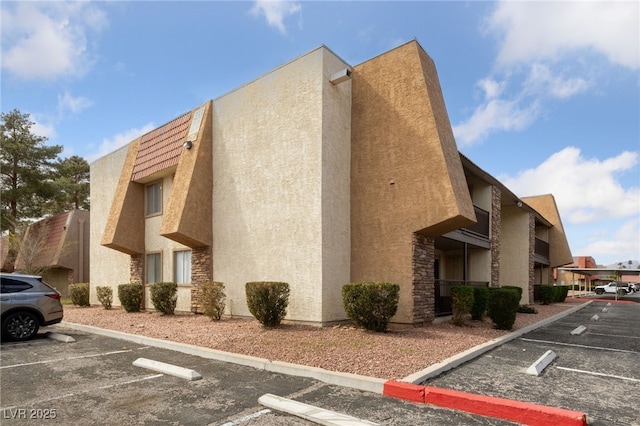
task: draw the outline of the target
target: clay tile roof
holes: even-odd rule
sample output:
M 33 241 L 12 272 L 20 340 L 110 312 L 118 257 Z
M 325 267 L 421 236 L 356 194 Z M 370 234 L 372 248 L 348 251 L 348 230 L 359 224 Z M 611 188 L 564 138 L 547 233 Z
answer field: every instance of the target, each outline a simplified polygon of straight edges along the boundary
M 46 232 L 46 235 L 42 237 L 43 249 L 39 252 L 34 260 L 34 264 L 40 266 L 56 266 L 56 260 L 60 254 L 58 252 L 61 240 L 64 236 L 64 232 L 68 217 L 72 212 L 68 212 L 31 224 L 29 232 L 37 233 Z
M 189 124 L 192 113 L 189 112 L 168 123 L 142 136 L 131 178 L 132 181 L 136 181 L 160 171 L 177 165 L 184 141 L 189 128 Z

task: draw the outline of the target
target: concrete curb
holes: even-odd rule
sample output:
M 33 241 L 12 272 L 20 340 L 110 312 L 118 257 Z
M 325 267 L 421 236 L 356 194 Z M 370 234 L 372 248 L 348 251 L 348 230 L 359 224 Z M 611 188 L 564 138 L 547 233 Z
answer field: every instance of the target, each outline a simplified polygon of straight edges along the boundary
M 310 421 L 314 423 L 329 426 L 375 426 L 377 424 L 333 411 L 323 409 L 296 401 L 271 394 L 266 394 L 257 399 L 260 404 L 278 411 L 284 412 Z
M 593 301 L 587 301 L 587 302 L 557 314 L 544 320 L 490 341 L 455 355 L 418 372 L 404 378 L 400 381 L 414 384 L 423 382 L 430 378 L 436 377 L 445 372 L 475 358 L 492 349 L 517 338 L 529 332 L 565 317 L 593 303 Z
M 583 426 L 587 425 L 586 413 L 501 398 L 491 397 L 446 389 L 417 385 L 409 383 L 388 381 L 385 385 L 385 395 L 392 396 L 414 402 L 425 403 L 441 407 L 464 411 L 479 415 L 512 421 L 532 426 L 562 425 L 567 426 Z
M 548 350 L 529 367 L 526 371 L 527 374 L 532 375 L 539 376 L 544 370 L 557 356 L 552 350 Z
M 384 383 L 388 380 L 346 373 L 334 372 L 318 368 L 294 364 L 238 354 L 169 341 L 89 326 L 65 322 L 63 321 L 60 326 L 144 345 L 167 349 L 204 358 L 246 366 L 265 371 L 315 379 L 325 383 L 347 387 L 379 394 L 382 394 Z
M 76 341 L 73 337 L 65 335 L 58 333 L 50 332 L 46 332 L 45 334 L 47 338 L 48 338 L 66 343 L 72 343 Z
M 202 375 L 194 370 L 145 358 L 138 358 L 132 363 L 135 366 L 148 369 L 165 374 L 171 375 L 191 381 L 202 379 Z

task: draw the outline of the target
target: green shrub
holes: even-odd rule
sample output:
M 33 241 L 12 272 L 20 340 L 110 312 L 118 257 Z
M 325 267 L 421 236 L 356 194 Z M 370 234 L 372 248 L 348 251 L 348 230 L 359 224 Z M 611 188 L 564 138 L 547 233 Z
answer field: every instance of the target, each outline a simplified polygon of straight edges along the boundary
M 471 286 L 461 285 L 463 286 L 455 286 L 451 288 L 452 298 L 452 308 L 453 314 L 452 323 L 458 325 L 463 325 L 467 315 L 470 314 L 474 304 L 474 288 Z
M 548 285 L 541 285 L 540 288 L 540 300 L 543 304 L 547 305 L 553 303 L 554 303 L 555 297 L 555 293 L 554 286 Z
M 346 284 L 342 288 L 342 298 L 345 311 L 348 317 L 358 325 L 375 332 L 385 332 L 391 319 L 396 314 L 399 298 L 399 292 L 400 288 L 397 284 L 382 282 L 359 282 Z
M 150 285 L 150 297 L 155 310 L 167 315 L 172 315 L 174 314 L 177 302 L 177 284 L 173 282 L 160 282 Z
M 494 324 L 495 328 L 503 330 L 511 330 L 515 321 L 519 302 L 517 293 L 511 289 L 498 288 L 498 289 L 491 291 L 488 303 L 488 314 Z
M 515 291 L 518 295 L 518 302 L 519 304 L 522 298 L 523 289 L 521 287 L 515 286 L 502 286 L 499 288 Z
M 537 314 L 538 313 L 536 309 L 534 307 L 527 305 L 519 305 L 517 311 L 519 313 L 533 314 Z
M 565 302 L 570 287 L 567 285 L 561 285 L 557 286 L 554 286 L 554 302 L 558 303 L 562 303 Z
M 140 311 L 143 298 L 144 285 L 140 284 L 136 284 L 133 283 L 129 284 L 122 284 L 118 286 L 118 297 L 122 306 L 126 312 L 136 312 Z
M 471 309 L 471 316 L 473 320 L 481 320 L 485 314 L 487 309 L 487 305 L 490 291 L 488 287 L 474 287 L 474 300 L 473 305 Z
M 286 315 L 290 291 L 288 283 L 280 282 L 248 282 L 246 285 L 246 295 L 248 308 L 251 314 L 262 324 L 267 327 L 275 326 L 279 325 Z
M 211 318 L 211 320 L 220 320 L 225 308 L 225 301 L 224 284 L 220 282 L 206 282 L 201 284 L 200 283 L 201 293 L 199 297 L 199 301 L 203 308 L 203 314 Z
M 113 289 L 108 286 L 98 286 L 96 288 L 98 301 L 100 302 L 105 310 L 109 310 L 112 306 L 113 296 Z
M 75 284 L 70 284 L 69 289 L 70 297 L 73 304 L 79 306 L 90 306 L 90 287 L 89 283 L 77 283 Z

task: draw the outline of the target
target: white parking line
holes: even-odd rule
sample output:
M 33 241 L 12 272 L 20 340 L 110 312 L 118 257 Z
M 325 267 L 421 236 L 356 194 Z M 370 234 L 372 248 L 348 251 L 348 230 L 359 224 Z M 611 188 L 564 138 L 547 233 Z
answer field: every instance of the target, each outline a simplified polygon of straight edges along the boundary
M 235 426 L 249 421 L 259 417 L 264 414 L 270 413 L 272 411 L 269 409 L 264 409 L 259 411 L 245 416 L 239 419 L 229 422 L 223 424 L 220 426 Z
M 597 333 L 590 332 L 589 335 L 601 336 L 614 337 L 618 337 L 626 339 L 640 339 L 640 337 L 636 336 L 615 335 L 611 334 Z
M 619 379 L 636 382 L 640 382 L 640 379 L 638 379 L 622 376 L 613 375 L 595 372 L 564 367 L 557 366 L 556 368 L 562 370 L 576 372 L 590 375 L 606 377 Z
M 585 348 L 592 349 L 609 351 L 613 352 L 632 353 L 636 353 L 638 352 L 627 350 L 601 347 L 584 345 L 574 344 L 559 342 L 540 340 L 535 339 L 521 338 L 522 341 L 541 343 L 575 347 Z
M 24 405 L 35 406 L 48 402 L 65 398 L 72 397 L 97 390 L 101 390 L 130 384 L 140 382 L 157 378 L 165 376 L 162 374 L 156 374 L 122 382 L 97 387 L 83 390 L 78 392 L 59 395 L 55 397 L 47 398 L 39 400 L 30 401 L 20 404 L 20 406 L 26 406 Z M 17 407 L 17 405 L 13 405 L 15 406 L 1 407 L 0 410 L 7 410 L 12 409 Z
M 1 365 L 0 369 L 4 369 L 11 368 L 26 366 L 41 364 L 56 362 L 94 357 L 104 356 L 123 353 L 130 352 L 133 350 L 122 350 L 120 351 L 116 351 L 97 354 L 86 355 L 73 357 L 40 361 L 28 363 L 17 364 L 2 366 Z

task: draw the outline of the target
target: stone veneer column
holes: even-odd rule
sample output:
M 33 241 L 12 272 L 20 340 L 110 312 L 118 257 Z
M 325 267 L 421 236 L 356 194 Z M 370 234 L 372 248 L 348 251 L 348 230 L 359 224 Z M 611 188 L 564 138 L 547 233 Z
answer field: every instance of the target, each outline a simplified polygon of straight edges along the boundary
M 130 256 L 130 282 L 137 284 L 144 284 L 144 260 L 145 254 L 135 254 Z
M 500 254 L 501 222 L 501 190 L 496 186 L 492 186 L 492 197 L 490 231 L 491 238 L 490 242 L 491 258 L 491 278 L 490 287 L 499 287 L 500 269 Z
M 199 299 L 201 292 L 200 284 L 211 281 L 212 279 L 212 255 L 210 246 L 192 248 L 191 261 L 191 311 L 194 313 L 201 313 L 199 309 Z
M 413 278 L 413 286 L 412 286 L 414 306 L 413 307 L 413 324 L 422 324 L 433 321 L 435 317 L 435 280 L 434 271 L 435 249 L 435 239 L 414 233 L 413 236 L 412 246 L 413 254 L 412 258 Z
M 529 284 L 528 288 L 529 292 L 529 300 L 533 303 L 534 297 L 535 271 L 535 216 L 530 213 L 529 216 Z

